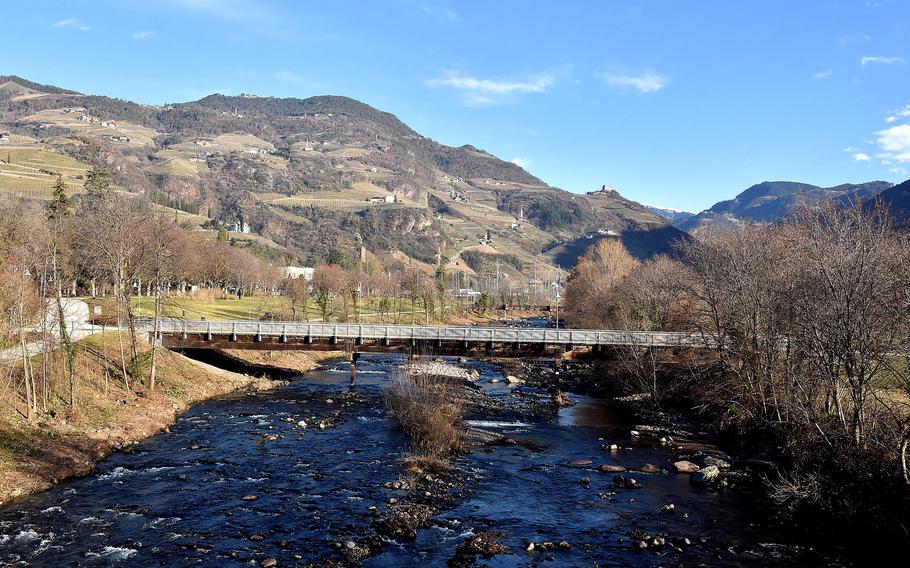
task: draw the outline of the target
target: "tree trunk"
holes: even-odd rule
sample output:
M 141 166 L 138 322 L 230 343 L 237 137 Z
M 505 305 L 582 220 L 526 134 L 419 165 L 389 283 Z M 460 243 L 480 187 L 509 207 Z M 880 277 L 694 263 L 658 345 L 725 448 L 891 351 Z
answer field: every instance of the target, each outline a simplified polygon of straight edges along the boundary
M 23 374 L 25 385 L 27 409 L 26 416 L 27 420 L 31 422 L 35 419 L 36 409 L 36 405 L 34 387 L 30 363 L 24 329 L 20 318 L 19 332 L 18 332 L 20 344 L 23 369 Z
M 149 387 L 150 391 L 154 391 L 156 382 L 156 360 L 161 311 L 161 289 L 160 284 L 156 284 L 155 290 L 154 307 L 153 334 L 151 340 L 150 370 Z

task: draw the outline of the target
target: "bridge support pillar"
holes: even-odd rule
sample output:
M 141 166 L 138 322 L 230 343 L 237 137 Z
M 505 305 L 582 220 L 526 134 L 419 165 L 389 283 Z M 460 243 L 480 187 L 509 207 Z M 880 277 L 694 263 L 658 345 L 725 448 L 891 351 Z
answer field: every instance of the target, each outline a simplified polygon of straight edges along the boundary
M 357 362 L 361 353 L 353 352 L 347 353 L 347 357 L 350 362 L 350 386 L 353 387 L 356 385 L 356 374 Z

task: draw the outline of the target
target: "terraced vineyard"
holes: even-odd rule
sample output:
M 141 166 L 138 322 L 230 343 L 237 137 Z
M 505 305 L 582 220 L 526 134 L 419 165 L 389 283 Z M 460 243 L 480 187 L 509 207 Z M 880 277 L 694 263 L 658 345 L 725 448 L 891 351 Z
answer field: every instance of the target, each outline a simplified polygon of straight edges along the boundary
M 70 193 L 78 193 L 82 191 L 83 178 L 89 167 L 71 158 L 40 147 L 8 147 L 0 146 L 0 192 L 9 193 L 28 198 L 46 198 L 50 196 L 52 187 L 58 174 L 62 175 Z

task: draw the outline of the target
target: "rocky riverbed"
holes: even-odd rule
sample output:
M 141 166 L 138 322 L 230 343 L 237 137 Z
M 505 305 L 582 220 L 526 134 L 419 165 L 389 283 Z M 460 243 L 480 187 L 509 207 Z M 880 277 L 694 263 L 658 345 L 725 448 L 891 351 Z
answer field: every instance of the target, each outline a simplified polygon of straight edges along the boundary
M 452 469 L 415 466 L 404 460 L 408 442 L 382 407 L 381 390 L 391 370 L 403 361 L 393 356 L 363 356 L 358 365 L 358 386 L 349 391 L 347 362 L 333 361 L 273 391 L 232 395 L 200 404 L 180 417 L 170 431 L 114 455 L 94 473 L 0 509 L 0 563 L 12 565 L 200 565 L 321 566 L 468 566 L 477 563 L 493 566 L 582 566 L 753 565 L 802 566 L 818 560 L 777 531 L 751 494 L 734 488 L 747 485 L 721 452 L 701 443 L 693 432 L 682 454 L 678 448 L 682 436 L 659 425 L 645 429 L 619 404 L 570 393 L 559 407 L 547 387 L 527 372 L 510 380 L 497 364 L 467 360 L 462 363 L 473 380 L 463 393 L 469 411 L 465 421 L 471 451 L 453 461 Z

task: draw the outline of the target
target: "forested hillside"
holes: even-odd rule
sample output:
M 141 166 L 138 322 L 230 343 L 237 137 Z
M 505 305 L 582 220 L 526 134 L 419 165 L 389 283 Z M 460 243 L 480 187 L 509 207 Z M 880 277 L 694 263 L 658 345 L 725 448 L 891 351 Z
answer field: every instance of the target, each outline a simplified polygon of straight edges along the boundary
M 92 167 L 107 169 L 120 191 L 145 194 L 155 203 L 190 217 L 211 231 L 221 223 L 251 230 L 236 237 L 254 241 L 263 252 L 291 263 L 314 263 L 334 252 L 356 257 L 362 244 L 376 254 L 400 254 L 422 263 L 455 263 L 462 252 L 482 244 L 519 260 L 518 274 L 529 275 L 533 265 L 574 264 L 575 242 L 614 234 L 640 241 L 642 234 L 651 234 L 649 246 L 629 246 L 644 256 L 670 250 L 670 243 L 681 235 L 666 220 L 617 194 L 578 195 L 550 186 L 518 166 L 472 146 L 447 147 L 421 135 L 392 115 L 345 96 L 320 96 L 306 99 L 213 95 L 192 102 L 153 106 L 42 85 L 16 77 L 0 77 L 0 189 L 23 197 L 46 198 L 59 173 L 72 191 L 80 191 L 85 172 Z

